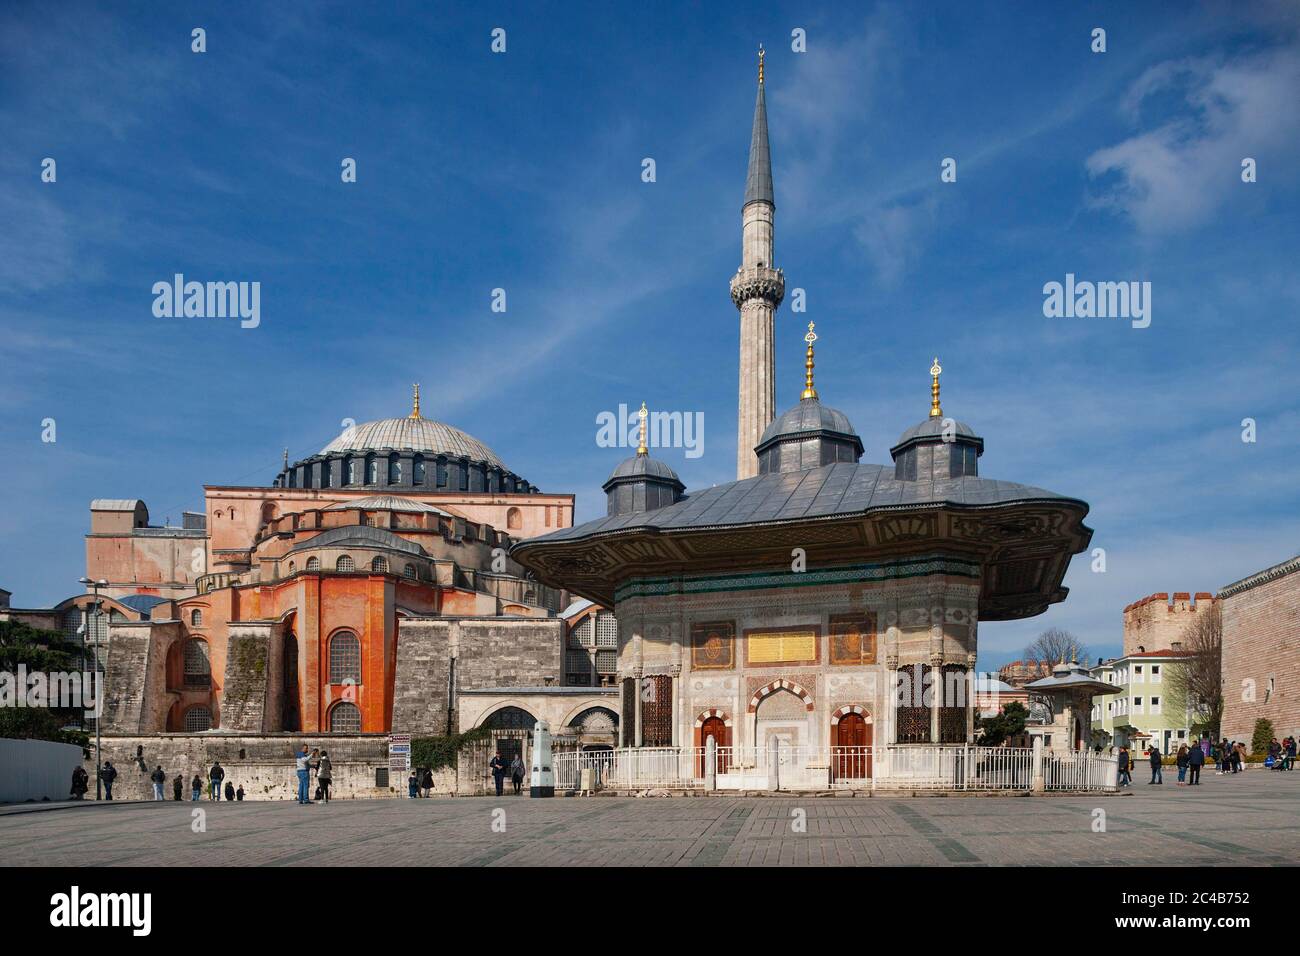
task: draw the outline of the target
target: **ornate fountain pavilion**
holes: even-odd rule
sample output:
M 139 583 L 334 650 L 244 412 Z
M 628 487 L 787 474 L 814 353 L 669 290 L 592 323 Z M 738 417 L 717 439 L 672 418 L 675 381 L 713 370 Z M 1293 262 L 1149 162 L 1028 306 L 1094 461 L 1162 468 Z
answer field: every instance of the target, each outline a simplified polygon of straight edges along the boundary
M 984 441 L 968 425 L 945 416 L 939 400 L 939 361 L 932 366 L 930 414 L 900 434 L 889 465 L 863 463 L 863 445 L 845 414 L 822 404 L 813 383 L 814 325 L 808 324 L 805 386 L 798 404 L 772 420 L 772 322 L 784 290 L 784 276 L 772 266 L 774 203 L 761 68 L 743 214 L 743 258 L 731 292 L 741 316 L 739 435 L 753 452 L 739 455 L 736 481 L 688 494 L 674 470 L 650 457 L 644 442 L 607 480 L 608 516 L 514 544 L 510 555 L 542 581 L 614 609 L 619 624 L 618 677 L 621 693 L 621 746 L 628 748 L 702 748 L 711 737 L 719 749 L 718 785 L 752 786 L 772 748 L 784 754 L 787 776 L 814 786 L 830 777 L 884 777 L 891 767 L 915 766 L 918 753 L 974 741 L 974 701 L 967 684 L 976 660 L 978 621 L 1029 618 L 1066 597 L 1062 581 L 1071 557 L 1088 546 L 1087 503 L 1049 491 L 978 475 Z

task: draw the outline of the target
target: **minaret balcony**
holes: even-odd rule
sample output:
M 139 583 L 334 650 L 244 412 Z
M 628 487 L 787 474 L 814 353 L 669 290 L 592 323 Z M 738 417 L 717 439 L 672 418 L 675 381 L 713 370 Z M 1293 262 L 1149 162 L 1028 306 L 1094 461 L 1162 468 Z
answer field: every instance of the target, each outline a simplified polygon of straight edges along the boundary
M 745 302 L 755 299 L 761 299 L 770 302 L 774 308 L 779 306 L 784 297 L 785 283 L 783 270 L 764 266 L 742 267 L 731 280 L 730 285 L 731 297 L 737 308 L 742 308 Z

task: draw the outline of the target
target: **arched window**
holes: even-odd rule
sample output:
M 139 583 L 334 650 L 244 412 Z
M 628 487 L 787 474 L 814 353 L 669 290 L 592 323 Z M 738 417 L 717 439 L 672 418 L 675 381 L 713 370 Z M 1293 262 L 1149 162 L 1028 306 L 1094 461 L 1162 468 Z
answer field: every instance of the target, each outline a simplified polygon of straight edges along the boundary
M 365 461 L 366 468 L 365 475 L 365 480 L 367 485 L 373 485 L 378 483 L 378 466 L 376 458 L 373 454 L 367 454 Z
M 354 485 L 359 484 L 359 469 L 358 462 L 350 455 L 344 457 L 344 464 L 343 468 L 344 476 L 344 483 L 347 485 Z
M 66 640 L 79 644 L 84 643 L 85 634 L 83 630 L 84 618 L 82 608 L 74 606 L 65 611 L 62 617 L 62 630 Z
M 184 686 L 192 688 L 205 688 L 210 686 L 210 666 L 207 642 L 197 638 L 186 641 L 184 648 L 183 662 L 184 672 Z
M 294 561 L 290 561 L 288 567 L 288 571 L 289 575 L 293 575 L 296 571 L 296 565 Z
M 355 571 L 355 563 L 353 559 L 350 555 L 341 555 L 336 562 L 336 571 L 343 572 L 350 572 Z
M 386 558 L 382 556 L 376 556 L 371 563 L 371 570 L 376 573 L 387 573 L 389 569 L 388 562 Z
M 519 508 L 515 507 L 510 507 L 507 513 L 507 528 L 511 530 L 517 530 L 522 528 L 522 514 Z
M 537 721 L 532 714 L 518 707 L 508 706 L 495 711 L 480 726 L 492 729 L 523 729 L 532 730 Z
M 344 701 L 336 704 L 329 712 L 329 728 L 331 732 L 356 733 L 361 732 L 361 717 L 360 712 L 356 705 L 350 702 Z
M 211 729 L 211 711 L 207 706 L 195 705 L 185 711 L 183 720 L 185 732 L 203 732 Z
M 276 516 L 276 505 L 271 502 L 265 502 L 262 508 L 262 520 L 263 524 L 269 524 L 275 520 Z
M 308 572 L 318 572 L 320 569 L 320 563 L 319 558 L 313 556 L 308 559 L 306 563 L 305 570 Z
M 437 488 L 443 488 L 447 487 L 447 470 L 445 458 L 440 457 L 436 460 L 435 473 L 435 484 Z
M 388 485 L 395 485 L 399 484 L 401 480 L 401 464 L 400 459 L 396 454 L 390 455 L 388 466 Z
M 203 615 L 201 609 L 196 608 L 191 610 L 190 617 L 191 626 L 198 627 L 203 625 Z
M 425 462 L 423 456 L 418 454 L 414 457 L 413 464 L 413 477 L 412 475 L 413 484 L 417 486 L 423 485 L 425 480 Z
M 331 638 L 329 646 L 329 684 L 360 683 L 361 675 L 360 645 L 358 637 L 350 631 L 340 631 Z
M 413 580 L 417 580 L 417 572 L 416 567 L 411 563 L 406 564 L 403 572 L 403 576 L 408 579 Z

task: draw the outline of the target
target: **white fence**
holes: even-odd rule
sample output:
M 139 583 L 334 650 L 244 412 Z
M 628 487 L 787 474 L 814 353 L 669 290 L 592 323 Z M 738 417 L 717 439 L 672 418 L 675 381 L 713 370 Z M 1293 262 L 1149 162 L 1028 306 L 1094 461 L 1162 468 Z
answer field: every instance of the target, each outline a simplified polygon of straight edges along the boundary
M 1072 791 L 1107 791 L 1117 789 L 1117 760 L 1081 752 L 951 745 L 922 746 L 889 747 L 782 747 L 771 750 L 733 747 L 632 748 L 556 754 L 553 759 L 557 789 L 574 791 L 581 786 L 581 770 L 592 769 L 592 782 L 597 789 L 829 790 L 834 789 L 989 791 L 1067 790 Z

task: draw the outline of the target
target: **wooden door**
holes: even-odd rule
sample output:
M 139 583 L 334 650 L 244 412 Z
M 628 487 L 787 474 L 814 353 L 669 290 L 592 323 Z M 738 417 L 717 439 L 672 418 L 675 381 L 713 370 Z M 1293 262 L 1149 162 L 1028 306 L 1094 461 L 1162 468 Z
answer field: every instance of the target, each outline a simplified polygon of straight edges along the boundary
M 834 727 L 835 742 L 832 751 L 832 771 L 835 778 L 869 778 L 871 774 L 872 727 L 861 714 L 851 713 L 844 715 Z
M 706 774 L 705 760 L 707 753 L 707 743 L 709 736 L 713 736 L 718 749 L 717 760 L 717 774 L 725 773 L 729 767 L 731 742 L 730 733 L 730 728 L 726 726 L 722 717 L 712 716 L 705 719 L 700 729 L 699 739 L 702 750 L 697 762 L 697 776 L 703 778 Z

